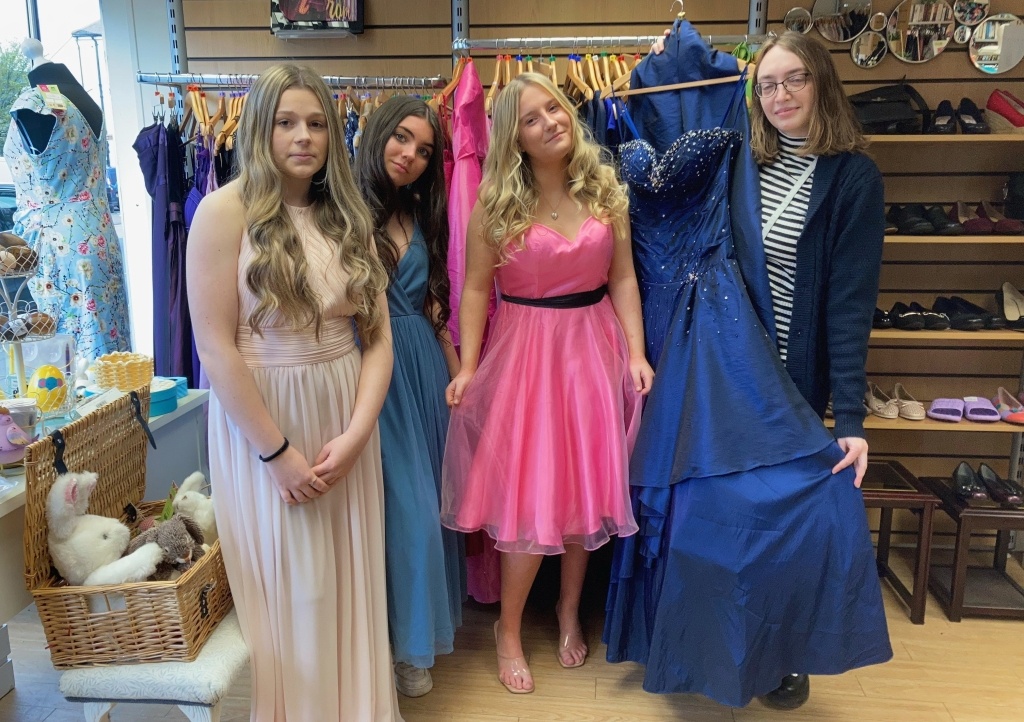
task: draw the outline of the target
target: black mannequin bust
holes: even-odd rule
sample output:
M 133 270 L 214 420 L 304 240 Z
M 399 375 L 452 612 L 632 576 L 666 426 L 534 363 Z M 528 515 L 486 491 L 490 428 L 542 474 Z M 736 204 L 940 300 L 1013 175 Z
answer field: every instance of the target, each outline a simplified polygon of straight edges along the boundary
M 64 64 L 43 60 L 41 46 L 35 41 L 26 40 L 22 45 L 22 52 L 33 60 L 34 66 L 28 73 L 29 81 L 34 88 L 40 85 L 56 85 L 62 95 L 70 101 L 83 115 L 97 137 L 101 133 L 103 124 L 102 111 Z M 56 120 L 52 115 L 35 113 L 26 109 L 15 111 L 17 124 L 27 146 L 35 152 L 41 152 L 48 144 Z

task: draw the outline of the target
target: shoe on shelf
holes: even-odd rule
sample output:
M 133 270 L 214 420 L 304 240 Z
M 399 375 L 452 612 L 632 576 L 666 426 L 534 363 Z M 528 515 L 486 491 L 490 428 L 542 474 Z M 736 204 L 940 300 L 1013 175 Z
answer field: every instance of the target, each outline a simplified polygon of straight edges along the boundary
M 897 419 L 900 415 L 900 408 L 896 400 L 891 398 L 884 393 L 876 384 L 869 382 L 864 397 L 865 403 L 871 413 L 885 419 Z
M 975 396 L 965 396 L 963 399 L 965 408 L 964 417 L 969 421 L 981 423 L 990 423 L 999 422 L 1000 418 L 999 412 L 988 398 Z
M 963 460 L 955 469 L 953 473 L 953 489 L 956 496 L 965 501 L 974 500 L 987 500 L 989 495 L 979 476 L 967 462 Z
M 939 205 L 929 207 L 925 209 L 925 217 L 933 225 L 933 232 L 937 235 L 947 236 L 960 235 L 964 235 L 964 228 L 960 223 L 950 219 L 943 207 Z
M 992 398 L 992 403 L 996 407 L 1002 421 L 1013 424 L 1024 425 L 1024 405 L 1004 387 L 999 387 L 996 396 Z
M 990 467 L 984 463 L 980 463 L 978 471 L 978 476 L 993 500 L 1002 504 L 1012 506 L 1019 506 L 1024 504 L 1024 490 L 1018 485 L 1009 480 L 1003 479 Z
M 899 229 L 895 222 L 890 219 L 887 213 L 885 221 L 885 229 L 884 231 L 885 235 L 889 235 L 898 234 Z
M 928 128 L 927 133 L 934 134 L 956 134 L 957 124 L 956 112 L 950 100 L 942 100 L 934 112 L 932 117 L 932 121 Z
M 413 698 L 423 696 L 431 691 L 433 685 L 429 669 L 419 668 L 404 662 L 395 662 L 394 667 L 395 679 L 398 692 L 407 697 Z
M 872 328 L 879 329 L 888 329 L 893 327 L 892 318 L 888 312 L 876 307 L 873 315 Z
M 911 396 L 902 383 L 896 383 L 894 389 L 892 397 L 899 409 L 899 416 L 904 419 L 916 421 L 924 420 L 926 417 L 926 411 L 923 405 Z
M 990 94 L 986 104 L 986 118 L 993 131 L 999 133 L 1024 133 L 1024 104 L 1008 91 L 997 89 Z
M 979 217 L 976 213 L 972 213 L 969 209 L 967 203 L 958 200 L 951 208 L 948 214 L 949 218 L 961 224 L 966 235 L 991 235 L 994 231 L 995 223 L 987 218 Z
M 925 322 L 925 330 L 949 330 L 951 323 L 950 318 L 944 313 L 928 309 L 915 301 L 909 304 L 909 309 L 913 312 L 921 314 Z
M 806 703 L 809 698 L 810 683 L 808 675 L 802 674 L 791 674 L 784 678 L 778 688 L 760 698 L 761 702 L 768 707 L 781 710 L 791 710 L 799 708 Z
M 1002 313 L 1007 322 L 1007 327 L 1017 329 L 1024 328 L 1024 296 L 1011 282 L 1005 282 L 995 294 L 995 298 L 999 309 Z
M 968 314 L 973 314 L 981 317 L 984 321 L 984 328 L 991 330 L 998 330 L 1006 328 L 1006 319 L 999 314 L 993 313 L 958 296 L 953 296 L 949 299 L 959 313 Z M 954 324 L 953 328 L 957 328 Z
M 935 231 L 933 224 L 926 218 L 924 205 L 920 204 L 909 204 L 903 207 L 894 204 L 890 208 L 886 218 L 897 226 L 899 235 L 932 235 Z
M 950 298 L 938 296 L 933 305 L 933 310 L 944 314 L 949 318 L 951 329 L 967 331 L 975 331 L 985 328 L 985 318 L 982 314 L 968 312 L 962 309 Z
M 993 222 L 993 233 L 1000 235 L 1020 235 L 1024 234 L 1024 222 L 1016 219 L 1011 219 L 999 212 L 987 201 L 981 201 L 976 209 L 976 213 L 978 217 L 987 219 Z
M 913 311 L 905 304 L 901 302 L 896 302 L 890 310 L 889 314 L 892 320 L 894 327 L 903 330 L 920 330 L 925 328 L 925 319 L 921 313 Z
M 967 134 L 989 134 L 991 131 L 989 126 L 984 119 L 980 110 L 974 102 L 967 98 L 962 98 L 959 106 L 957 110 L 957 117 L 962 133 Z

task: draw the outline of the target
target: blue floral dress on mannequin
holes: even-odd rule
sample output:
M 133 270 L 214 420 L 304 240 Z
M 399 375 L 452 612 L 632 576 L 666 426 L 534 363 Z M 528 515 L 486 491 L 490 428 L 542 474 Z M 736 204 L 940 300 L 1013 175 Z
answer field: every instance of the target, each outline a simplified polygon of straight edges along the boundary
M 131 346 L 130 322 L 121 247 L 108 207 L 105 170 L 107 156 L 105 136 L 95 134 L 83 115 L 68 98 L 63 113 L 49 108 L 38 88 L 25 88 L 14 103 L 10 113 L 16 118 L 20 110 L 56 118 L 47 146 L 33 149 L 16 120 L 12 120 L 3 152 L 15 182 L 18 204 L 13 232 L 23 238 L 39 255 L 38 273 L 29 281 L 29 291 L 39 309 L 55 319 L 58 332 L 74 336 L 78 357 L 91 361 L 108 352 L 129 350 Z
M 736 248 L 729 202 L 734 169 L 745 162 L 742 82 L 682 94 L 701 113 L 717 112 L 717 119 L 684 132 L 661 153 L 644 138 L 620 146 L 621 171 L 629 187 L 634 252 L 641 289 L 648 355 L 657 372 L 630 465 L 632 505 L 641 532 L 616 542 L 604 635 L 610 660 L 645 663 L 644 690 L 663 693 L 694 692 L 736 707 L 775 689 L 788 673 L 833 674 L 888 660 L 892 655 L 863 502 L 851 467 L 834 476 L 830 471 L 844 454 L 790 379 L 746 289 Z M 670 36 L 663 62 L 677 64 L 677 82 L 737 74 L 735 59 L 711 50 L 686 22 Z

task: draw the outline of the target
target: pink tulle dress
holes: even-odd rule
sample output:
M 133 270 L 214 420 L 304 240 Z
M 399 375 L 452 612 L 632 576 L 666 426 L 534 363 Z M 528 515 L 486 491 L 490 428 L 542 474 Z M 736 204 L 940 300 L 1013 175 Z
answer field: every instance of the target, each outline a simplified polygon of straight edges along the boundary
M 443 468 L 442 524 L 466 533 L 482 529 L 493 538 L 498 551 L 544 554 L 563 554 L 566 544 L 579 544 L 592 551 L 614 535 L 626 536 L 637 532 L 629 501 L 628 456 L 639 425 L 641 401 L 630 380 L 626 340 L 607 294 L 598 303 L 578 308 L 544 308 L 502 301 L 492 322 L 486 353 L 461 402 L 451 415 Z M 496 271 L 500 293 L 533 300 L 590 291 L 607 284 L 614 244 L 612 227 L 590 216 L 572 240 L 539 223 L 525 233 L 525 246 Z

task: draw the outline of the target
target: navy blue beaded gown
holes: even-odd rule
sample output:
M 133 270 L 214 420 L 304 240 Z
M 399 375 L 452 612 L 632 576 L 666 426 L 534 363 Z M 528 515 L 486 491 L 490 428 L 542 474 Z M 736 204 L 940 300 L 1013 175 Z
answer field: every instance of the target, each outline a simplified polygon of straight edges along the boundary
M 660 154 L 645 138 L 620 145 L 621 172 L 629 187 L 634 256 L 640 283 L 648 356 L 657 373 L 644 412 L 630 467 L 631 498 L 640 533 L 616 541 L 604 634 L 609 662 L 632 661 L 646 665 L 643 688 L 658 693 L 693 692 L 735 707 L 776 688 L 787 673 L 835 674 L 890 659 L 892 654 L 863 501 L 850 467 L 833 476 L 831 470 L 844 454 L 789 377 L 747 291 L 735 251 L 729 195 L 733 169 L 746 158 L 741 84 L 731 84 L 734 112 L 719 102 L 718 118 L 740 117 L 717 127 L 688 129 Z M 666 54 L 713 53 L 686 22 L 670 36 Z M 678 82 L 709 77 L 709 68 L 690 59 L 680 64 Z M 709 98 L 692 97 L 705 113 Z

